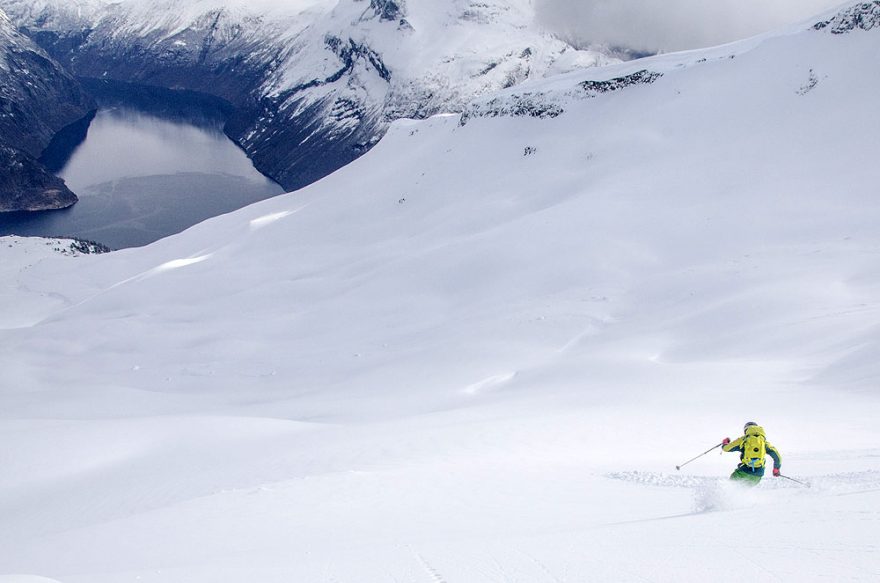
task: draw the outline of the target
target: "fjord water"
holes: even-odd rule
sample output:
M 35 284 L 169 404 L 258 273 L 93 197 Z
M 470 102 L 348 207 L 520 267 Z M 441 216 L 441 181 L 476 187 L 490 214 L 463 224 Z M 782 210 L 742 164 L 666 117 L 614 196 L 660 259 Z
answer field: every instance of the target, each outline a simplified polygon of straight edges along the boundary
M 81 200 L 69 209 L 36 213 L 16 213 L 0 216 L 0 235 L 71 236 L 96 241 L 115 249 L 144 245 L 181 231 L 208 218 L 229 212 L 283 192 L 281 187 L 258 172 L 244 153 L 223 132 L 224 114 L 215 104 L 195 96 L 173 95 L 173 107 L 166 107 L 170 96 L 128 87 L 90 87 L 98 96 L 99 109 L 84 135 L 67 137 L 68 144 L 54 144 L 51 160 L 44 160 Z

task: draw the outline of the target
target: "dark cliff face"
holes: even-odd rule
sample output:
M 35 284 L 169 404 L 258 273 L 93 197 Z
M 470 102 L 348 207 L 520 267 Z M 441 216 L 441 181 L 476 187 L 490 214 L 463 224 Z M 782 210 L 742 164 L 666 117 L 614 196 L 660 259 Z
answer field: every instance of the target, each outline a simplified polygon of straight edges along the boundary
M 403 17 L 402 0 L 371 0 L 370 6 L 377 15 L 383 20 L 401 20 Z
M 0 22 L 5 43 L 0 48 L 0 127 L 0 211 L 31 210 L 43 210 L 67 207 L 76 202 L 76 197 L 61 180 L 51 174 L 38 160 L 56 133 L 90 113 L 95 108 L 92 100 L 71 75 L 66 72 L 43 51 L 25 37 L 10 29 L 7 22 Z
M 2 87 L 0 93 L 3 108 L 0 117 L 0 136 L 14 139 L 13 145 L 35 157 L 39 157 L 43 150 L 59 130 L 81 118 L 94 108 L 93 102 L 76 81 L 44 53 L 33 48 L 14 46 L 5 54 L 9 72 L 2 74 Z
M 46 168 L 32 157 L 22 151 L 8 146 L 0 145 L 0 212 L 52 210 L 69 207 L 77 201 L 76 196 L 65 186 L 64 181 L 50 173 Z
M 295 94 L 281 97 L 265 104 L 261 110 L 252 113 L 244 122 L 243 130 L 232 123 L 227 126 L 226 133 L 240 144 L 252 159 L 256 168 L 271 177 L 289 191 L 304 187 L 328 175 L 362 155 L 378 141 L 383 128 L 364 112 L 361 104 L 355 101 L 335 97 L 311 103 L 301 102 Z M 334 122 L 348 121 L 353 129 L 344 133 L 334 133 L 333 126 L 328 128 L 327 120 Z M 297 111 L 295 116 L 286 112 Z
M 246 37 L 239 31 L 220 30 L 223 12 L 205 14 L 202 20 L 193 24 L 198 29 L 187 29 L 172 36 L 153 34 L 141 37 L 128 34 L 115 34 L 113 20 L 103 23 L 100 28 L 68 31 L 42 30 L 22 27 L 21 31 L 32 39 L 71 73 L 78 77 L 109 80 L 204 92 L 224 99 L 236 104 L 247 104 L 256 89 L 271 70 L 272 64 L 277 58 L 278 49 L 267 48 L 251 37 Z

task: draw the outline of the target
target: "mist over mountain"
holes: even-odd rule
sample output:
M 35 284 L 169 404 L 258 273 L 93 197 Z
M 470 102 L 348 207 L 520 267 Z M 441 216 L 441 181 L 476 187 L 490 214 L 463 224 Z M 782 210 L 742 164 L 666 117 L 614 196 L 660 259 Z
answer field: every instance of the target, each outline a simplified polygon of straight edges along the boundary
M 662 2 L 646 0 L 536 0 L 535 5 L 540 21 L 563 38 L 579 45 L 605 45 L 613 47 L 625 47 L 635 51 L 664 52 L 705 47 L 732 41 L 765 32 L 777 27 L 805 20 L 822 11 L 840 5 L 839 0 L 717 0 L 710 2 L 695 0 L 669 0 Z

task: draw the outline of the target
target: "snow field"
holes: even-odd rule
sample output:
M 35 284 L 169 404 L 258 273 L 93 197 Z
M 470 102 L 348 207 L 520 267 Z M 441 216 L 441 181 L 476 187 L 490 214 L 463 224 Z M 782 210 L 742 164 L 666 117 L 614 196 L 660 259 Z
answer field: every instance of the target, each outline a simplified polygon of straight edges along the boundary
M 62 580 L 233 581 L 252 576 L 264 581 L 304 580 L 341 581 L 432 580 L 430 572 L 445 580 L 525 581 L 588 580 L 602 576 L 619 580 L 738 580 L 743 540 L 753 541 L 753 559 L 782 581 L 798 579 L 809 556 L 810 581 L 846 577 L 868 581 L 876 571 L 870 534 L 877 524 L 876 498 L 880 493 L 876 449 L 837 464 L 838 475 L 810 476 L 811 464 L 795 455 L 789 465 L 815 484 L 808 490 L 768 478 L 755 490 L 743 490 L 719 481 L 719 472 L 702 473 L 714 466 L 730 471 L 732 455 L 697 463 L 686 473 L 636 461 L 633 465 L 655 470 L 617 474 L 600 471 L 629 463 L 629 454 L 607 463 L 598 437 L 583 430 L 584 414 L 559 413 L 534 419 L 532 406 L 506 409 L 512 420 L 480 420 L 472 411 L 437 414 L 421 419 L 361 428 L 329 428 L 303 432 L 300 441 L 275 433 L 253 444 L 233 419 L 214 426 L 235 438 L 241 451 L 290 451 L 274 470 L 282 481 L 271 481 L 268 469 L 230 454 L 227 442 L 206 439 L 202 450 L 167 426 L 163 432 L 177 447 L 151 459 L 142 453 L 118 460 L 109 473 L 82 467 L 78 480 L 55 480 L 56 492 L 34 491 L 44 510 L 42 535 L 20 531 L 4 543 L 12 569 L 38 565 Z M 172 499 L 174 487 L 192 487 L 196 472 L 207 488 L 227 485 L 226 489 Z M 72 501 L 90 500 L 93 506 L 73 517 L 61 511 Z M 133 514 L 101 521 L 101 512 L 124 510 Z M 107 477 L 129 474 L 130 483 L 102 484 Z M 135 434 L 157 437 L 158 427 L 151 432 L 127 422 Z M 64 531 L 57 524 L 75 525 L 77 518 L 90 522 Z M 236 474 L 255 485 L 233 485 Z M 88 483 L 88 492 L 77 491 L 77 481 Z M 76 575 L 85 561 L 90 571 Z
M 47 257 L 40 241 L 0 244 L 4 304 L 0 306 L 2 477 L 0 481 L 0 572 L 37 574 L 66 583 L 136 581 L 499 581 L 740 581 L 744 575 L 777 581 L 876 581 L 880 532 L 877 375 L 877 170 L 870 157 L 880 126 L 874 107 L 877 31 L 837 35 L 806 31 L 707 51 L 704 63 L 696 53 L 645 60 L 665 72 L 656 82 L 589 99 L 571 97 L 579 80 L 569 76 L 535 87 L 566 106 L 559 118 L 475 118 L 462 127 L 456 115 L 401 123 L 367 156 L 311 187 L 214 219 L 154 245 L 98 257 Z M 741 490 L 724 482 L 737 458 L 714 452 L 676 472 L 675 466 L 739 431 L 745 420 L 759 421 L 783 456 L 783 473 L 812 483 L 809 489 L 769 476 L 754 490 Z

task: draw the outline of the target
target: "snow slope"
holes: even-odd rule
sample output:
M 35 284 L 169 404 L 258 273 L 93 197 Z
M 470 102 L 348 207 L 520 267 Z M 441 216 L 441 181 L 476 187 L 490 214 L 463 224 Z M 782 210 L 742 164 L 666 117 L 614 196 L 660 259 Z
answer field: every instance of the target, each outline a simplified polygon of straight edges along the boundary
M 0 571 L 77 582 L 182 581 L 740 581 L 742 577 L 786 581 L 875 581 L 880 575 L 880 458 L 876 382 L 880 276 L 876 163 L 879 27 L 836 25 L 867 20 L 880 3 L 861 3 L 818 31 L 809 25 L 720 48 L 659 57 L 536 83 L 482 100 L 461 114 L 398 123 L 370 154 L 295 195 L 282 196 L 215 219 L 145 248 L 92 257 L 59 257 L 38 240 L 2 240 L 0 334 L 2 467 L 0 483 Z M 783 473 L 811 483 L 811 488 L 769 477 L 755 490 L 737 491 L 723 481 L 736 459 L 712 453 L 677 472 L 673 468 L 753 420 L 762 423 L 783 455 Z

